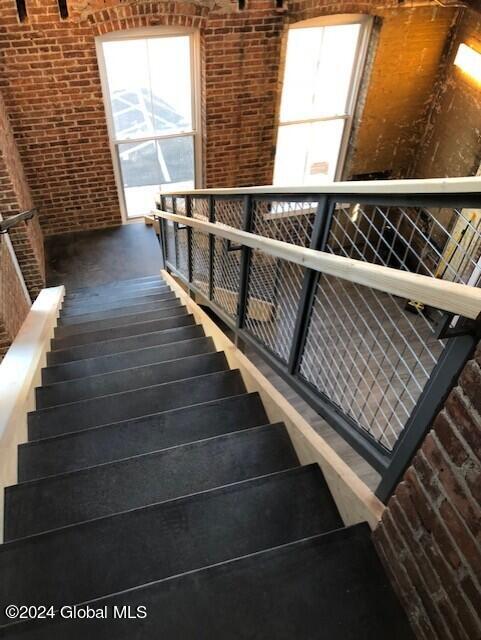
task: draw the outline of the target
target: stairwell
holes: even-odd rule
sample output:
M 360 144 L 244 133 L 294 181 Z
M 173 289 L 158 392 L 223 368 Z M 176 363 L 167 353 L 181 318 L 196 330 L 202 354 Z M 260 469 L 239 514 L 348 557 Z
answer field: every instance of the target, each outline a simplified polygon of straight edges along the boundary
M 368 524 L 345 527 L 318 465 L 301 466 L 283 423 L 270 424 L 259 394 L 247 392 L 239 370 L 230 370 L 227 360 L 162 279 L 156 276 L 71 291 L 66 297 L 36 398 L 36 410 L 28 416 L 29 441 L 18 449 L 18 484 L 5 489 L 5 543 L 0 546 L 0 599 L 4 604 L 53 606 L 55 613 L 41 621 L 11 621 L 0 611 L 0 638 L 54 639 L 77 638 L 249 639 L 404 640 L 413 636 L 374 549 Z M 87 620 L 69 614 L 71 604 L 105 613 Z M 125 605 L 136 619 L 114 616 Z

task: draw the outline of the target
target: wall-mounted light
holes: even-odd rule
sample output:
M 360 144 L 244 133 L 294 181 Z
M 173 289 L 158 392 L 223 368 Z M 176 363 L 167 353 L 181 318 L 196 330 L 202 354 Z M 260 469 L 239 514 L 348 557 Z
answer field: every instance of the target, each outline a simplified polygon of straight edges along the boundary
M 476 50 L 465 44 L 460 44 L 454 63 L 459 68 L 478 82 L 481 83 L 481 53 L 477 52 Z

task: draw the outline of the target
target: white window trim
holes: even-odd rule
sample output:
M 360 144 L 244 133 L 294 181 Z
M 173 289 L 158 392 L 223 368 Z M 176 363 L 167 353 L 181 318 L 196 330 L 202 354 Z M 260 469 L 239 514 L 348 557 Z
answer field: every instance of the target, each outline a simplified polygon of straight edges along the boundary
M 355 61 L 347 100 L 345 113 L 322 117 L 296 120 L 281 121 L 280 108 L 277 125 L 277 137 L 282 126 L 339 120 L 345 121 L 337 162 L 334 174 L 334 182 L 342 179 L 356 108 L 372 30 L 373 18 L 364 14 L 341 14 L 337 15 L 324 16 L 306 20 L 289 25 L 289 30 L 336 25 L 361 24 L 361 31 L 355 55 Z M 284 78 L 282 78 L 281 101 L 284 85 Z
M 158 27 L 131 29 L 112 32 L 95 38 L 96 51 L 100 74 L 102 92 L 107 124 L 114 175 L 117 189 L 122 220 L 124 224 L 136 221 L 143 216 L 134 216 L 128 217 L 119 159 L 118 154 L 118 144 L 160 139 L 171 137 L 180 137 L 192 136 L 194 147 L 194 174 L 195 188 L 203 188 L 202 159 L 202 131 L 201 94 L 201 73 L 200 34 L 198 29 L 185 27 L 167 26 L 158 26 Z M 122 140 L 116 138 L 110 99 L 107 72 L 103 48 L 103 43 L 110 41 L 143 39 L 163 37 L 182 36 L 190 35 L 191 41 L 190 51 L 191 55 L 191 89 L 193 122 L 191 131 L 180 133 L 153 135 L 141 138 Z

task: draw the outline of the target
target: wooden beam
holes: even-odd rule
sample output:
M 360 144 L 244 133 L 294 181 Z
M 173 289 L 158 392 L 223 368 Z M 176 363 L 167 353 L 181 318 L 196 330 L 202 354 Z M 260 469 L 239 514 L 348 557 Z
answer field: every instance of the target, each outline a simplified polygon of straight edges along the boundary
M 384 506 L 352 470 L 300 414 L 222 331 L 218 326 L 194 301 L 175 279 L 164 270 L 161 275 L 177 296 L 193 315 L 197 323 L 201 324 L 207 336 L 212 338 L 217 350 L 224 351 L 230 367 L 239 369 L 248 391 L 260 394 L 271 423 L 284 422 L 301 464 L 318 463 L 322 470 L 343 520 L 346 525 L 367 521 L 374 530 L 383 513 Z
M 227 195 L 270 194 L 280 195 L 285 194 L 362 194 L 369 195 L 392 194 L 409 194 L 413 195 L 477 193 L 481 192 L 481 176 L 475 177 L 449 178 L 441 178 L 417 180 L 382 180 L 364 181 L 332 182 L 316 186 L 290 186 L 282 187 L 270 185 L 251 187 L 211 189 L 199 189 L 187 191 L 162 190 L 162 195 L 175 195 L 179 196 L 192 195 Z
M 216 224 L 158 210 L 155 215 L 184 224 L 205 233 L 209 233 L 264 252 L 270 255 L 298 264 L 307 268 L 410 300 L 415 300 L 429 306 L 471 319 L 477 319 L 481 312 L 481 289 L 387 267 L 310 249 L 235 229 L 221 224 Z

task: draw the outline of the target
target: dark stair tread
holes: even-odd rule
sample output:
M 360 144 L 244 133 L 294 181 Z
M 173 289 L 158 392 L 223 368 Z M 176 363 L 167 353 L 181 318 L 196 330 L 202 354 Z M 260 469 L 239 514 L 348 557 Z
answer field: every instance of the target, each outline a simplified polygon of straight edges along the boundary
M 176 301 L 170 306 L 140 313 L 123 315 L 114 317 L 71 325 L 61 326 L 56 327 L 54 337 L 58 339 L 74 335 L 82 334 L 97 330 L 122 326 L 134 323 L 150 321 L 167 317 L 180 316 L 187 313 L 186 307 L 182 305 L 180 301 Z
M 55 365 L 42 369 L 42 385 L 47 385 L 78 380 L 88 377 L 120 370 L 130 367 L 134 367 L 215 351 L 215 347 L 212 338 L 204 336 L 156 346 L 152 346 L 145 348 L 75 361 L 63 364 Z
M 62 382 L 36 388 L 36 409 L 47 408 L 93 398 L 142 388 L 206 374 L 215 371 L 228 369 L 227 361 L 223 352 L 215 352 L 189 356 L 161 362 L 96 375 L 72 381 Z
M 364 523 L 308 538 L 163 580 L 88 603 L 94 609 L 106 606 L 108 613 L 107 619 L 71 620 L 59 618 L 39 622 L 27 622 L 10 629 L 5 639 L 48 640 L 58 638 L 103 640 L 114 636 L 116 640 L 131 640 L 134 626 L 144 640 L 162 639 L 167 640 L 250 640 L 254 639 L 273 640 L 416 640 L 403 611 L 394 594 L 371 542 L 369 527 Z M 134 615 L 137 607 L 146 607 L 147 615 L 145 620 L 114 619 L 113 607 L 129 607 Z
M 96 343 L 92 345 L 87 344 L 47 353 L 47 364 L 48 366 L 76 361 L 105 355 L 109 355 L 146 348 L 152 346 L 157 346 L 188 339 L 205 336 L 201 325 L 193 325 L 185 327 L 177 327 L 154 332 L 114 339 Z
M 269 422 L 258 393 L 252 393 L 224 398 L 131 420 L 21 444 L 18 449 L 18 474 L 20 482 L 62 473 L 191 442 L 248 428 L 263 425 Z
M 128 304 L 139 298 L 161 295 L 172 291 L 166 284 L 158 284 L 158 285 L 128 290 L 123 290 L 86 294 L 82 296 L 72 296 L 67 292 L 64 298 L 62 308 L 70 308 L 68 309 L 87 307 L 100 304 L 106 306 L 111 303 L 124 302 Z
M 188 406 L 245 392 L 245 387 L 238 370 L 226 370 L 173 382 L 157 385 L 137 390 L 124 392 L 40 410 L 28 414 L 28 423 L 29 439 L 37 439 L 62 433 L 66 433 L 129 419 L 142 417 L 150 414 Z
M 299 467 L 174 500 L 3 544 L 0 548 L 0 602 L 59 605 L 82 602 L 189 571 L 342 527 L 342 522 L 318 465 Z M 0 624 L 7 622 L 3 609 L 0 613 Z
M 176 498 L 294 467 L 299 463 L 284 425 L 280 423 L 276 425 L 266 425 L 215 437 L 51 477 L 7 487 L 5 491 L 5 541 L 11 540 Z
M 159 279 L 137 284 L 126 285 L 115 287 L 105 287 L 102 289 L 91 288 L 84 291 L 72 291 L 68 290 L 65 299 L 68 300 L 87 300 L 102 297 L 102 296 L 109 297 L 128 295 L 132 293 L 148 291 L 159 289 L 166 289 L 167 287 L 166 283 Z
M 130 279 L 116 280 L 97 285 L 94 285 L 86 287 L 80 287 L 69 289 L 70 292 L 75 293 L 80 293 L 88 291 L 101 289 L 108 288 L 113 288 L 127 286 L 133 286 L 152 281 L 153 282 L 165 282 L 161 276 L 156 274 L 143 277 Z
M 101 329 L 85 333 L 77 334 L 61 338 L 53 338 L 51 341 L 51 352 L 84 345 L 88 345 L 92 346 L 99 342 L 149 333 L 196 324 L 192 314 L 185 314 L 180 316 L 176 315 L 150 321 L 134 323 L 112 328 Z
M 135 297 L 120 299 L 116 301 L 109 300 L 85 303 L 86 302 L 76 303 L 67 303 L 62 306 L 61 315 L 72 317 L 91 312 L 112 310 L 117 308 L 128 307 L 134 307 L 140 304 L 165 300 L 171 298 L 173 294 L 170 289 L 157 293 L 147 294 Z
M 124 307 L 115 307 L 106 310 L 94 312 L 86 312 L 82 314 L 67 316 L 60 316 L 58 320 L 58 327 L 66 327 L 92 321 L 108 319 L 128 315 L 136 314 L 159 309 L 167 308 L 179 303 L 179 299 L 173 293 L 166 296 L 164 300 L 147 303 L 132 305 Z

